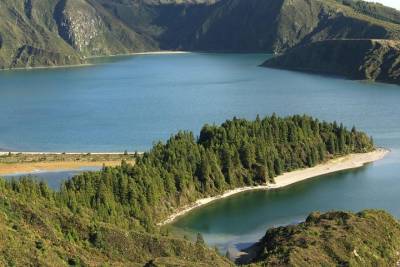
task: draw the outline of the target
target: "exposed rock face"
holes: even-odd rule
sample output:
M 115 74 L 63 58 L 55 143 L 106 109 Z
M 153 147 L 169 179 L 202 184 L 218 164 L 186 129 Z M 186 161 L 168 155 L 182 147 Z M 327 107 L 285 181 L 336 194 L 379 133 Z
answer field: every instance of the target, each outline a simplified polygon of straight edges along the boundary
M 77 56 L 73 54 L 71 55 L 62 54 L 62 53 L 51 52 L 38 48 L 33 47 L 25 45 L 18 49 L 16 53 L 13 58 L 13 60 L 10 66 L 12 68 L 38 67 L 41 66 L 57 66 L 64 65 L 81 64 L 83 61 Z
M 289 50 L 282 55 L 273 58 L 265 62 L 263 66 L 275 68 L 330 74 L 344 76 L 351 79 L 362 80 L 373 80 L 394 83 L 400 83 L 400 41 L 386 40 L 327 40 L 296 47 Z
M 235 52 L 282 52 L 297 45 L 328 39 L 400 39 L 400 12 L 372 4 L 360 5 L 339 0 L 45 0 L 39 1 L 25 0 L 21 1 L 7 0 L 0 0 L 0 35 L 2 39 L 0 54 L 0 65 L 4 68 L 12 67 L 13 57 L 22 46 L 34 47 L 49 53 L 62 53 L 83 58 L 96 55 L 123 54 L 133 52 L 151 51 L 163 49 L 176 50 Z M 45 59 L 36 62 L 46 62 Z
M 84 52 L 90 46 L 93 39 L 97 37 L 104 26 L 100 17 L 96 14 L 96 10 L 82 1 L 78 0 L 72 0 L 75 2 L 73 6 L 67 4 L 67 0 L 61 0 L 56 7 L 55 18 L 57 19 L 59 35 L 75 49 L 80 52 Z

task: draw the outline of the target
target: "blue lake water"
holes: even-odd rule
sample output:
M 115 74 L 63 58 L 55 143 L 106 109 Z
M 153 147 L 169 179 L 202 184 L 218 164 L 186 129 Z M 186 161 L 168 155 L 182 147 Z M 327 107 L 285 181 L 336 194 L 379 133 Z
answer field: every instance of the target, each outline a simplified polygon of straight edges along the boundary
M 28 177 L 40 181 L 45 181 L 49 186 L 51 188 L 55 190 L 59 190 L 62 183 L 66 180 L 71 178 L 76 175 L 80 174 L 87 171 L 97 171 L 102 168 L 96 167 L 84 167 L 79 169 L 73 170 L 69 170 L 47 171 L 41 171 L 28 173 L 24 173 L 9 175 L 4 176 L 4 178 L 9 179 L 19 179 L 22 177 Z
M 154 141 L 167 138 L 179 129 L 198 131 L 204 123 L 220 123 L 234 116 L 254 119 L 257 114 L 266 115 L 275 112 L 280 115 L 304 113 L 326 120 L 337 120 L 350 127 L 354 124 L 359 128 L 373 135 L 377 144 L 391 149 L 392 153 L 385 159 L 355 171 L 347 171 L 304 182 L 279 190 L 264 192 L 249 192 L 219 201 L 192 212 L 175 223 L 173 227 L 203 234 L 210 245 L 216 245 L 223 249 L 239 243 L 252 242 L 263 235 L 267 227 L 303 220 L 308 213 L 314 210 L 383 208 L 400 217 L 400 98 L 400 86 L 353 81 L 337 78 L 257 67 L 269 56 L 264 54 L 194 54 L 136 56 L 99 60 L 98 64 L 91 67 L 24 71 L 0 71 L 0 148 L 7 150 L 40 151 L 140 151 L 148 149 Z

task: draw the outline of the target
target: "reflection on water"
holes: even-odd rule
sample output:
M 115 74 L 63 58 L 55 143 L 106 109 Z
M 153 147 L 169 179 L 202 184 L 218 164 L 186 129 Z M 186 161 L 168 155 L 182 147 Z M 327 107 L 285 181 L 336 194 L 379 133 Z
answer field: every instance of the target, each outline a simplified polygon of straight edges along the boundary
M 400 217 L 400 208 L 397 204 L 400 199 L 398 195 L 400 188 L 398 172 L 400 173 L 399 157 L 397 153 L 392 153 L 384 160 L 357 169 L 345 171 L 314 178 L 283 188 L 265 191 L 259 191 L 245 192 L 225 199 L 219 200 L 206 206 L 193 211 L 180 219 L 170 226 L 172 231 L 185 231 L 193 233 L 201 232 L 207 243 L 224 251 L 228 248 L 233 249 L 240 243 L 255 242 L 264 235 L 266 230 L 271 227 L 296 223 L 303 221 L 310 212 L 315 211 L 344 210 L 357 211 L 367 208 L 374 208 L 385 209 Z

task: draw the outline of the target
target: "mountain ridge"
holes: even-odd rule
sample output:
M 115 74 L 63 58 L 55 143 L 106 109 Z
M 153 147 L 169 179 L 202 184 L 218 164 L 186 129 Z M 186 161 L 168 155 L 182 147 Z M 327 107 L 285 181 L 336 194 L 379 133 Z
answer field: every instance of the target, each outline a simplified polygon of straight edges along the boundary
M 394 40 L 362 39 L 353 39 L 349 40 L 328 40 L 316 42 L 293 48 L 281 55 L 276 56 L 263 63 L 262 66 L 266 67 L 293 70 L 343 76 L 344 77 L 355 80 L 368 80 L 400 84 L 400 41 Z
M 85 63 L 88 57 L 149 51 L 172 50 L 225 52 L 283 52 L 295 46 L 328 39 L 364 38 L 385 39 L 400 39 L 400 13 L 387 8 L 379 8 L 373 4 L 356 5 L 334 0 L 183 0 L 62 0 L 22 1 L 0 0 L 0 68 L 11 68 L 79 64 Z M 19 50 L 24 50 L 24 57 L 19 57 Z

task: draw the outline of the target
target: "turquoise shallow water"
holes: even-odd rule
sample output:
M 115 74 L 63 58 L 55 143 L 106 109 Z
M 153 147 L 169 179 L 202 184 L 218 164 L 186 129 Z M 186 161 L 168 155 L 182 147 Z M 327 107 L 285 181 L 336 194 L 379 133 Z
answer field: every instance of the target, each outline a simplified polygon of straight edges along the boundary
M 164 140 L 179 129 L 194 130 L 197 134 L 203 123 L 220 123 L 226 119 L 235 116 L 253 119 L 257 114 L 264 115 L 274 112 L 280 115 L 306 113 L 322 119 L 341 121 L 350 128 L 353 124 L 373 135 L 377 144 L 391 149 L 392 153 L 385 159 L 357 170 L 343 172 L 304 182 L 282 189 L 265 192 L 249 192 L 219 201 L 192 212 L 175 223 L 173 227 L 203 234 L 210 245 L 216 245 L 223 249 L 239 243 L 252 242 L 263 235 L 267 227 L 301 221 L 310 211 L 335 209 L 358 210 L 365 208 L 383 208 L 400 217 L 400 163 L 400 86 L 352 81 L 336 78 L 257 67 L 269 56 L 261 54 L 194 54 L 121 57 L 108 60 L 98 60 L 100 64 L 91 67 L 44 70 L 0 72 L 0 148 L 7 150 L 56 151 L 102 151 L 147 150 L 155 140 Z

